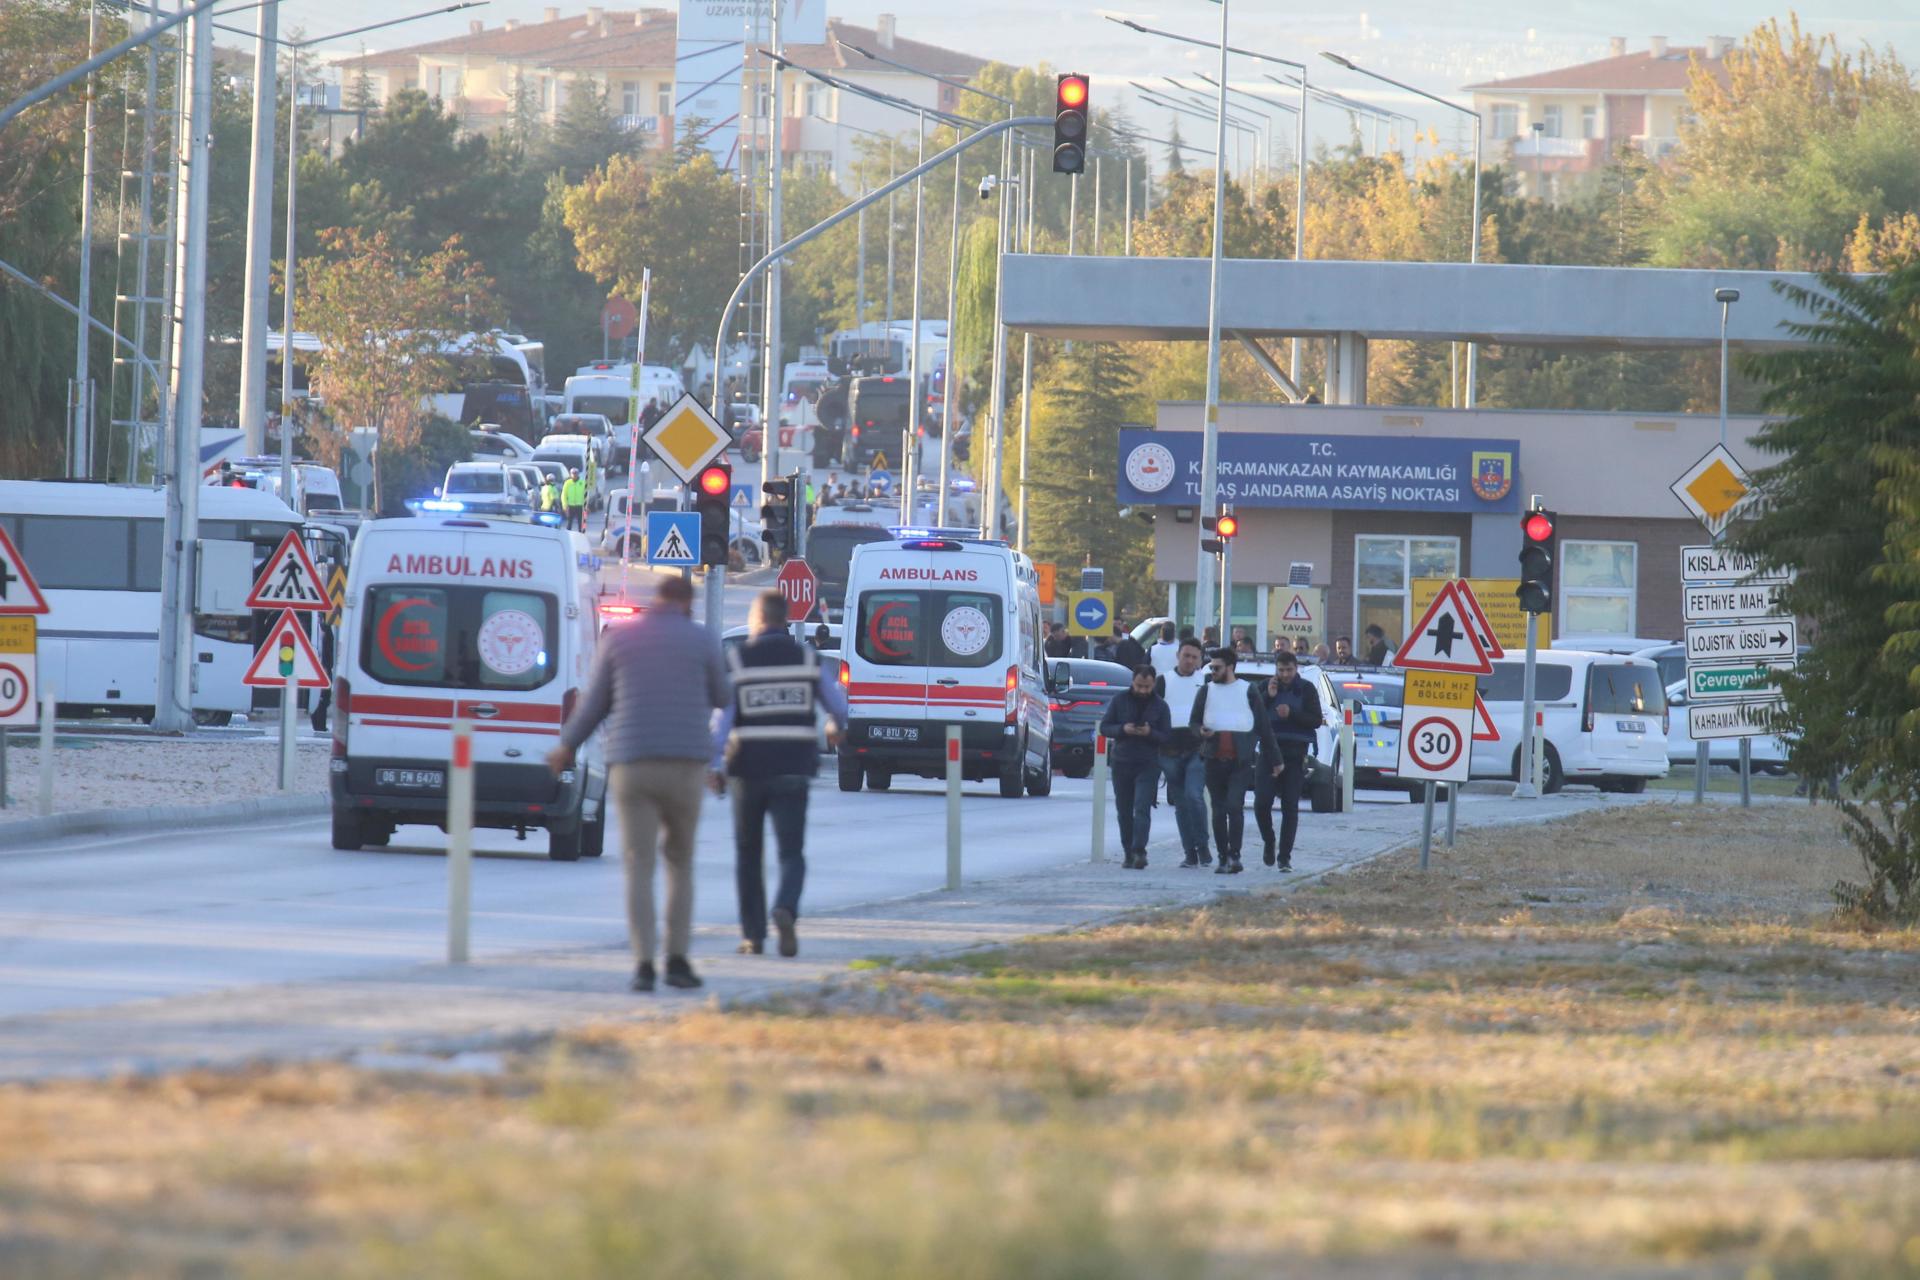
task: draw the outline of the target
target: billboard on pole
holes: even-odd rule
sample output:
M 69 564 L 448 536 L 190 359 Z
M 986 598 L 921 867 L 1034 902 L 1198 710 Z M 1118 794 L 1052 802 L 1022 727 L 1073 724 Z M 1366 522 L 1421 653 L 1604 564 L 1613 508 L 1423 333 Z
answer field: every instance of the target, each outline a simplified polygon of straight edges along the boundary
M 724 172 L 738 168 L 743 104 L 742 72 L 749 50 L 771 42 L 773 0 L 679 0 L 673 113 L 676 135 L 693 126 L 700 146 Z M 826 44 L 825 0 L 781 0 L 781 39 L 784 46 Z

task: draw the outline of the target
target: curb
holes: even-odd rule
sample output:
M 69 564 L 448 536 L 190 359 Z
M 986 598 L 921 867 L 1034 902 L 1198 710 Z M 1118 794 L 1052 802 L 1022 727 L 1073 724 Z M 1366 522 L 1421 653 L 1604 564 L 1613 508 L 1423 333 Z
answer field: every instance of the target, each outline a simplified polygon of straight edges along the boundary
M 188 805 L 152 806 L 134 809 L 99 809 L 79 811 L 0 824 L 0 841 L 11 847 L 79 835 L 111 834 L 155 828 L 164 829 L 237 825 L 264 818 L 317 816 L 329 812 L 331 800 L 325 793 L 283 797 L 270 797 L 219 805 Z

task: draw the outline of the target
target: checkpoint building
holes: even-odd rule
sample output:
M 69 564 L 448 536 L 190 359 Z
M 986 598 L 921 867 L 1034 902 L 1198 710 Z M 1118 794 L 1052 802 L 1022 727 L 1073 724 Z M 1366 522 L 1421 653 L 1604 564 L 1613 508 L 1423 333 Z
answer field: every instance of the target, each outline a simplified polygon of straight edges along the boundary
M 1720 441 L 1718 416 L 1394 407 L 1367 404 L 1369 342 L 1382 339 L 1598 350 L 1716 348 L 1723 338 L 1717 290 L 1738 288 L 1724 334 L 1734 352 L 1790 347 L 1800 341 L 1787 326 L 1807 317 L 1778 286 L 1821 292 L 1819 278 L 1802 273 L 1495 264 L 1225 259 L 1218 300 L 1222 341 L 1244 349 L 1290 402 L 1220 406 L 1219 498 L 1242 519 L 1234 548 L 1232 622 L 1267 637 L 1283 611 L 1319 608 L 1323 617 L 1303 635 L 1328 641 L 1378 624 L 1397 642 L 1424 603 L 1422 581 L 1454 576 L 1511 581 L 1518 574 L 1519 516 L 1531 494 L 1560 514 L 1553 637 L 1674 639 L 1682 633 L 1679 548 L 1710 540 L 1669 487 Z M 1208 260 L 1008 254 L 1004 314 L 1009 329 L 1075 341 L 1203 341 L 1208 334 Z M 1122 429 L 1114 484 L 1118 504 L 1154 514 L 1156 579 L 1166 586 L 1170 616 L 1191 621 L 1200 529 L 1202 404 L 1163 403 L 1151 427 Z M 1312 402 L 1281 365 L 1286 339 L 1319 345 L 1326 377 Z M 1730 419 L 1726 444 L 1749 472 L 1768 462 L 1752 441 L 1761 419 Z
M 1300 579 L 1322 591 L 1306 598 L 1325 612 L 1308 634 L 1358 637 L 1376 623 L 1397 643 L 1415 619 L 1415 580 L 1456 576 L 1504 580 L 1516 577 L 1521 513 L 1534 493 L 1559 514 L 1553 636 L 1573 643 L 1583 636 L 1674 638 L 1681 634 L 1680 548 L 1709 540 L 1668 486 L 1719 441 L 1718 417 L 1278 404 L 1230 404 L 1220 407 L 1220 501 L 1231 504 L 1241 523 L 1234 547 L 1232 621 L 1266 637 L 1292 603 Z M 1115 482 L 1119 503 L 1154 513 L 1155 575 L 1167 587 L 1170 616 L 1192 618 L 1203 406 L 1195 402 L 1161 403 L 1154 429 L 1122 429 Z M 1766 459 L 1749 441 L 1760 419 L 1729 420 L 1729 448 L 1750 471 Z

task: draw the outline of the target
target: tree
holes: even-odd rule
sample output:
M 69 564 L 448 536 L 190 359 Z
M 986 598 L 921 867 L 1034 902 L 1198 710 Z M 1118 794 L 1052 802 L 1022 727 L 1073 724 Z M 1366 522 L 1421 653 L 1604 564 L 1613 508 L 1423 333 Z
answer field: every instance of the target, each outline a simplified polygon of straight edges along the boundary
M 1185 172 L 1184 151 L 1183 141 L 1177 117 L 1172 126 L 1163 168 L 1169 180 Z
M 695 344 L 711 344 L 723 305 L 738 279 L 737 194 L 733 178 L 720 173 L 704 152 L 672 167 L 654 168 L 633 156 L 617 156 L 565 193 L 563 222 L 575 241 L 579 267 L 603 285 L 630 298 L 639 299 L 643 269 L 654 270 L 649 340 L 677 358 Z
M 313 391 L 326 402 L 329 422 L 308 424 L 308 443 L 322 462 L 337 468 L 351 429 L 369 425 L 397 449 L 410 450 L 418 440 L 428 397 L 462 381 L 464 360 L 444 349 L 462 334 L 484 326 L 493 316 L 491 283 L 453 237 L 428 255 L 410 255 L 382 232 L 369 233 L 340 228 L 324 235 L 328 257 L 309 266 L 301 283 L 300 328 L 312 332 L 322 344 L 311 373 Z
M 563 103 L 551 128 L 545 131 L 538 144 L 529 148 L 530 161 L 542 174 L 561 172 L 569 184 L 579 183 L 615 156 L 636 152 L 636 135 L 622 130 L 611 107 L 608 90 L 591 77 L 578 77 L 569 82 Z
M 1757 444 L 1777 461 L 1758 473 L 1758 515 L 1735 533 L 1735 542 L 1766 565 L 1795 568 L 1798 577 L 1780 593 L 1786 610 L 1811 622 L 1818 640 L 1783 683 L 1796 771 L 1811 779 L 1845 779 L 1845 787 L 1827 787 L 1865 864 L 1865 882 L 1836 886 L 1841 902 L 1870 916 L 1911 923 L 1920 919 L 1920 687 L 1920 363 L 1920 263 L 1909 262 L 1878 277 L 1825 276 L 1822 293 L 1795 288 L 1782 290 L 1810 314 L 1792 332 L 1811 346 L 1747 359 L 1744 364 L 1767 383 L 1766 409 L 1778 417 L 1761 428 Z
M 1151 528 L 1131 515 L 1122 516 L 1111 495 L 1118 468 L 1117 432 L 1123 425 L 1143 421 L 1149 408 L 1139 393 L 1133 363 L 1124 347 L 1106 343 L 1075 344 L 1072 358 L 1050 362 L 1036 384 L 1028 451 L 1028 549 L 1034 559 L 1070 569 L 1089 564 L 1104 567 L 1116 593 L 1116 606 L 1123 616 L 1144 616 L 1165 601 L 1154 593 Z M 1011 439 L 1003 472 L 1004 492 L 1017 498 L 1018 465 Z

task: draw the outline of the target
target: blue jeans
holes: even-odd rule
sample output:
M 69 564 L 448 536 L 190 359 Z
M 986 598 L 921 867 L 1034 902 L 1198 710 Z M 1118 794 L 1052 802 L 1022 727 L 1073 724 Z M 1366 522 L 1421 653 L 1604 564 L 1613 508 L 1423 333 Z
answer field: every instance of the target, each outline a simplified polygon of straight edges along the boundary
M 1142 762 L 1113 763 L 1111 776 L 1121 845 L 1125 853 L 1144 856 L 1150 835 L 1151 813 L 1160 772 L 1158 759 L 1150 759 Z
M 1168 800 L 1174 807 L 1183 850 L 1188 855 L 1196 858 L 1206 854 L 1208 849 L 1207 818 L 1205 804 L 1205 763 L 1196 752 L 1188 755 L 1163 755 L 1159 760 L 1167 783 Z

